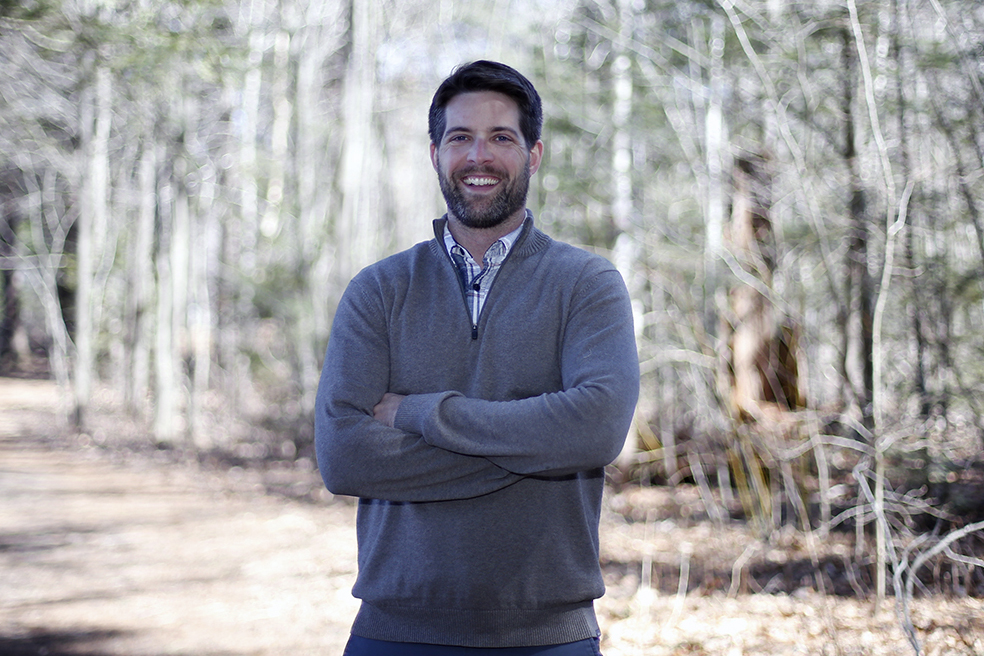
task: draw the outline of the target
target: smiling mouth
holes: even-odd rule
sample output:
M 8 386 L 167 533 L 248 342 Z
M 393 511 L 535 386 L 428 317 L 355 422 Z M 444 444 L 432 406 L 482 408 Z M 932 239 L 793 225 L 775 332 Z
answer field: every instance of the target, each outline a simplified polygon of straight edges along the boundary
M 497 185 L 500 181 L 500 179 L 496 177 L 486 176 L 481 176 L 469 175 L 471 176 L 466 176 L 461 179 L 462 183 L 470 187 L 491 187 Z

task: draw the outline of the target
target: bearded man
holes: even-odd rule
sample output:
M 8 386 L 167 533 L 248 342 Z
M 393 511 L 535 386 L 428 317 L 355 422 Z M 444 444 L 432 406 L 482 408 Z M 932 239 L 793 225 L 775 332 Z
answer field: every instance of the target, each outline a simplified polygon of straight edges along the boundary
M 599 628 L 592 603 L 603 594 L 598 533 L 605 468 L 622 448 L 638 395 L 639 371 L 628 293 L 618 271 L 605 259 L 552 239 L 538 229 L 526 204 L 529 183 L 543 159 L 541 100 L 532 84 L 516 70 L 496 62 L 478 61 L 459 68 L 437 88 L 429 113 L 430 153 L 447 206 L 447 214 L 434 222 L 435 237 L 366 268 L 351 281 L 336 312 L 319 386 L 316 413 L 316 445 L 320 470 L 329 492 L 359 497 L 357 525 L 359 574 L 352 593 L 362 600 L 344 656 L 599 655 Z

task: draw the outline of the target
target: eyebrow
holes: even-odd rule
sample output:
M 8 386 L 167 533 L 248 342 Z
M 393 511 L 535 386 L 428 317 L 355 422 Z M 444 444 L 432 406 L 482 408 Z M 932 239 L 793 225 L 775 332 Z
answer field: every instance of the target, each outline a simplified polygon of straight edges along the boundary
M 508 126 L 499 126 L 491 128 L 490 132 L 496 133 L 499 132 L 507 132 L 517 137 L 521 137 L 520 132 L 513 128 Z M 456 126 L 445 129 L 445 137 L 451 133 L 460 132 L 471 133 L 475 130 L 462 126 Z

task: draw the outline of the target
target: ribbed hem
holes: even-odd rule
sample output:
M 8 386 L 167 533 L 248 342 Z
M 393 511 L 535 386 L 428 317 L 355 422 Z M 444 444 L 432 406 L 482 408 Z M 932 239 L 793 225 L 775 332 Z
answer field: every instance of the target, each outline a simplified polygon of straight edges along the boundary
M 477 610 L 380 607 L 363 602 L 354 622 L 352 633 L 359 636 L 378 640 L 489 648 L 532 646 L 562 644 L 599 636 L 600 632 L 592 602 L 555 608 L 532 610 Z

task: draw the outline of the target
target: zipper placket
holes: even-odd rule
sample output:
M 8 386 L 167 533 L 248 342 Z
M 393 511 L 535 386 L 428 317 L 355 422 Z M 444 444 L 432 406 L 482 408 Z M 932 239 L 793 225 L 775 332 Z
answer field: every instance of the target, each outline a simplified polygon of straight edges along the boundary
M 455 272 L 455 276 L 459 283 L 466 312 L 471 329 L 471 339 L 475 342 L 478 338 L 478 327 L 487 308 L 489 297 L 492 291 L 491 286 L 486 297 L 486 302 L 482 307 L 477 318 L 473 318 L 472 309 L 468 300 L 468 292 L 460 270 L 448 248 L 443 245 L 443 234 L 437 237 L 443 251 Z M 524 230 L 514 242 L 507 252 L 493 281 L 493 285 L 502 273 L 503 269 L 509 260 L 526 231 Z M 481 278 L 485 268 L 476 277 L 480 281 L 472 287 L 476 293 L 480 291 Z M 527 209 L 527 221 L 531 215 Z
M 454 272 L 454 276 L 458 283 L 466 315 L 469 325 L 471 325 L 471 336 L 472 340 L 477 340 L 478 332 L 478 326 L 473 318 L 472 309 L 469 303 L 467 288 L 460 269 L 454 259 L 454 256 L 442 245 L 442 249 Z
M 472 324 L 472 328 L 471 337 L 473 341 L 478 339 L 478 325 L 480 322 L 486 306 L 488 302 L 488 294 L 486 297 L 486 303 L 481 306 L 476 317 L 473 309 L 468 303 L 467 292 L 465 296 L 468 307 L 468 314 Z M 486 269 L 483 268 L 470 283 L 473 291 L 476 293 L 475 304 L 479 303 L 478 297 L 481 291 L 481 285 L 485 277 Z M 493 280 L 493 284 L 501 271 L 501 267 L 506 261 L 503 259 L 503 263 L 499 265 L 499 270 Z M 487 293 L 491 294 L 491 287 Z
M 459 283 L 466 312 L 471 328 L 471 339 L 474 341 L 478 339 L 478 327 L 488 305 L 489 297 L 492 291 L 491 286 L 487 294 L 485 303 L 481 308 L 476 318 L 473 314 L 473 310 L 468 298 L 468 291 L 460 270 L 449 252 L 444 249 L 448 259 L 455 270 L 456 277 Z M 515 243 L 506 254 L 493 280 L 493 287 L 501 274 L 503 269 L 515 250 Z M 481 289 L 481 285 L 486 269 L 483 268 L 481 272 L 470 283 L 477 296 Z

